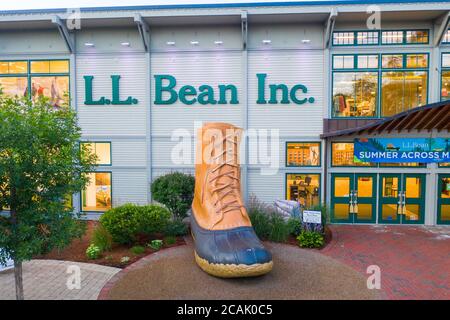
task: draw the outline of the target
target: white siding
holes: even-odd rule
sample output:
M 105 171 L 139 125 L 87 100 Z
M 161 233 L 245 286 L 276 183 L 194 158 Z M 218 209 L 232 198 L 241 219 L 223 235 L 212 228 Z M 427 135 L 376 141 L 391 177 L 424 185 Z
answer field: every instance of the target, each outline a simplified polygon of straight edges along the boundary
M 323 79 L 324 75 L 323 64 L 323 50 L 308 50 L 274 51 L 265 51 L 248 52 L 249 76 L 248 84 L 249 106 L 249 128 L 280 128 L 280 136 L 309 136 L 317 138 L 322 131 L 324 102 L 323 95 Z M 266 73 L 266 101 L 269 96 L 268 84 L 286 84 L 290 88 L 298 83 L 307 86 L 308 92 L 304 97 L 314 97 L 314 103 L 307 103 L 300 105 L 294 103 L 286 104 L 257 104 L 258 85 L 256 77 L 256 73 Z
M 147 172 L 144 170 L 114 170 L 112 174 L 112 195 L 113 207 L 118 206 L 125 203 L 146 204 L 147 202 L 147 191 L 149 190 L 149 186 L 147 182 Z
M 180 89 L 184 85 L 191 85 L 197 88 L 203 84 L 207 84 L 215 88 L 216 100 L 218 96 L 218 84 L 232 84 L 237 87 L 239 104 L 211 105 L 202 105 L 198 103 L 191 105 L 185 105 L 179 101 L 171 105 L 155 105 L 152 100 L 152 135 L 170 136 L 173 130 L 183 128 L 193 131 L 195 121 L 219 121 L 232 123 L 241 127 L 243 110 L 245 103 L 242 93 L 243 79 L 241 52 L 228 52 L 220 51 L 216 52 L 168 53 L 153 53 L 151 59 L 152 98 L 154 101 L 155 95 L 154 74 L 173 75 L 177 81 L 176 89 Z
M 146 135 L 146 113 L 149 106 L 147 95 L 148 88 L 147 83 L 147 65 L 144 54 L 118 54 L 116 55 L 78 55 L 76 61 L 77 110 L 79 117 L 79 123 L 83 130 L 83 134 L 87 136 L 92 135 L 104 135 L 108 136 L 121 135 Z M 88 75 L 94 76 L 93 85 L 93 98 L 96 100 L 103 96 L 110 99 L 112 96 L 112 88 L 111 75 L 120 75 L 120 89 L 121 99 L 131 96 L 138 99 L 138 104 L 134 105 L 105 105 L 101 106 L 89 105 L 84 105 L 85 97 L 85 85 L 83 76 Z

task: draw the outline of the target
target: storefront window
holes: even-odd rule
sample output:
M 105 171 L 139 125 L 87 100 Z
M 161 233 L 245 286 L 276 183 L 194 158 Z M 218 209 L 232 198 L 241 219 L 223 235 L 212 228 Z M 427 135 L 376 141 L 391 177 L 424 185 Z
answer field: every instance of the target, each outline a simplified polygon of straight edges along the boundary
M 320 174 L 287 174 L 287 181 L 286 185 L 287 189 L 286 191 L 287 199 L 290 200 L 299 202 L 302 207 L 307 208 L 311 208 L 320 204 Z
M 449 100 L 450 98 L 450 53 L 446 53 L 442 54 L 441 83 L 441 99 L 442 101 Z
M 92 173 L 87 174 L 89 178 L 90 182 L 82 193 L 82 211 L 98 211 L 102 212 L 111 209 L 112 198 L 111 197 L 112 192 L 111 189 L 111 173 L 103 172 L 96 172 Z
M 422 30 L 418 31 L 406 31 L 406 43 L 411 44 L 427 44 L 428 42 L 428 31 L 426 30 Z
M 398 113 L 420 106 L 425 105 L 427 101 L 427 71 L 417 71 L 413 72 L 407 71 L 398 71 L 394 72 L 382 72 L 382 101 L 381 116 L 385 117 L 392 116 Z
M 378 77 L 378 72 L 333 72 L 333 117 L 372 117 L 376 116 Z
M 363 162 L 358 159 L 354 156 L 354 146 L 353 142 L 332 142 L 331 147 L 332 145 L 332 166 L 372 166 L 375 164 L 367 162 Z
M 335 32 L 333 35 L 333 45 L 353 45 L 354 43 L 354 32 Z
M 447 30 L 447 31 L 444 35 L 442 42 L 443 43 L 450 43 L 450 30 Z
M 44 96 L 49 98 L 51 104 L 57 107 L 68 104 L 70 88 L 69 81 L 69 60 L 37 60 L 35 61 L 30 61 L 30 70 L 28 70 L 28 61 L 0 61 L 0 86 L 5 94 L 9 96 L 29 96 L 32 100 L 36 100 L 39 96 Z M 30 91 L 27 84 L 31 84 L 31 89 Z
M 69 81 L 69 76 L 43 76 L 41 77 L 31 77 L 31 94 L 33 101 L 37 99 L 42 96 L 50 98 L 50 102 L 53 106 L 58 107 L 68 103 Z
M 424 54 L 408 54 L 406 57 L 406 67 L 409 68 L 427 68 L 428 66 L 428 55 Z
M 382 44 L 402 44 L 403 42 L 403 31 L 383 31 L 382 34 Z
M 97 156 L 97 165 L 111 165 L 111 143 L 109 142 L 95 142 L 91 143 L 83 142 L 82 144 L 81 142 L 81 147 L 86 149 Z
M 298 142 L 300 143 L 294 142 L 287 142 L 287 153 L 286 166 L 320 166 L 320 142 L 314 143 Z
M 19 96 L 17 97 L 22 97 L 27 95 L 27 90 L 28 78 L 26 77 L 0 77 L 0 87 L 2 91 L 2 93 L 10 97 Z
M 382 67 L 385 68 L 393 69 L 394 68 L 402 68 L 403 66 L 403 55 L 393 55 L 389 54 L 389 55 L 384 54 L 383 56 L 382 54 Z
M 28 65 L 26 61 L 0 61 L 0 74 L 27 74 L 28 69 Z
M 352 69 L 355 67 L 354 64 L 354 56 L 352 55 L 336 55 L 334 56 L 333 57 L 333 68 L 336 69 Z
M 363 32 L 357 32 L 357 44 L 360 45 L 373 45 L 378 44 L 379 40 L 378 36 L 379 34 L 378 32 L 374 31 L 367 32 L 365 31 Z

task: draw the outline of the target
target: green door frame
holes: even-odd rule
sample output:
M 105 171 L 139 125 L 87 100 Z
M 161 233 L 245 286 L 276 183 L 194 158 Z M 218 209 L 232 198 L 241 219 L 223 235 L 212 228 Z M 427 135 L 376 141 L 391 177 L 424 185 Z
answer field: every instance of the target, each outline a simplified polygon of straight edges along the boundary
M 379 195 L 378 218 L 379 223 L 390 224 L 424 224 L 425 204 L 426 176 L 425 174 L 402 173 L 394 174 L 389 173 L 387 174 L 380 174 L 379 181 Z M 399 201 L 400 201 L 399 195 L 405 192 L 406 184 L 406 180 L 408 177 L 419 178 L 421 179 L 421 185 L 420 194 L 418 198 L 408 198 L 404 199 L 406 204 L 415 204 L 419 205 L 420 211 L 419 210 L 420 215 L 418 220 L 406 220 L 403 214 L 397 214 L 395 220 L 388 220 L 382 218 L 382 210 L 384 204 L 392 204 L 396 205 L 396 212 L 398 212 Z M 398 178 L 398 193 L 397 197 L 383 198 L 382 192 L 383 184 L 383 178 L 387 177 Z
M 406 180 L 408 177 L 419 178 L 421 179 L 420 189 L 420 193 L 418 198 L 406 198 L 405 200 L 407 205 L 410 204 L 415 204 L 419 205 L 420 211 L 419 210 L 420 215 L 418 220 L 407 220 L 402 217 L 402 224 L 424 224 L 425 207 L 426 185 L 426 174 L 403 174 L 402 183 L 404 193 L 406 190 Z
M 370 219 L 366 219 L 358 218 L 358 213 L 354 214 L 354 223 L 376 223 L 376 192 L 378 184 L 377 183 L 377 175 L 370 173 L 355 173 L 354 176 L 354 188 L 357 192 L 357 197 L 356 197 L 358 205 L 365 204 L 370 204 L 372 207 L 372 214 Z M 372 193 L 371 197 L 360 197 L 358 187 L 358 177 L 368 177 L 372 179 Z
M 443 187 L 442 179 L 445 178 L 449 178 L 450 180 L 450 174 L 439 174 L 438 177 L 438 197 L 437 218 L 437 224 L 444 225 L 448 225 L 450 224 L 450 220 L 442 220 L 442 216 L 441 207 L 443 205 L 450 205 L 450 198 L 442 198 L 441 195 L 441 191 Z
M 335 223 L 376 223 L 376 197 L 377 183 L 376 174 L 368 173 L 333 173 L 331 176 L 331 221 Z M 350 201 L 356 201 L 358 205 L 363 204 L 372 204 L 372 215 L 371 219 L 359 219 L 357 213 L 349 213 L 347 219 L 339 219 L 335 218 L 333 209 L 335 204 L 347 204 L 350 211 Z M 358 188 L 357 183 L 359 177 L 368 177 L 372 178 L 373 183 L 372 188 L 372 197 L 362 197 L 360 198 L 357 196 L 358 192 Z M 349 177 L 349 182 L 350 188 L 348 197 L 335 197 L 335 177 Z M 354 190 L 357 194 L 352 194 Z
M 331 205 L 330 203 L 331 209 L 331 222 L 336 223 L 352 223 L 353 221 L 353 214 L 349 213 L 347 219 L 339 219 L 335 218 L 334 213 L 334 204 L 347 204 L 349 208 L 350 206 L 350 193 L 354 184 L 354 174 L 340 173 L 332 173 L 331 176 Z M 335 178 L 338 177 L 348 177 L 349 179 L 349 189 L 350 187 L 349 193 L 347 197 L 335 197 Z
M 379 182 L 378 195 L 379 199 L 378 210 L 378 222 L 385 224 L 396 224 L 400 223 L 398 214 L 396 215 L 396 219 L 394 220 L 383 219 L 382 214 L 382 209 L 384 204 L 392 204 L 396 206 L 396 212 L 398 212 L 398 207 L 399 197 L 398 195 L 401 191 L 401 174 L 379 174 Z M 396 197 L 388 197 L 384 198 L 382 193 L 383 183 L 383 178 L 398 178 L 398 188 Z

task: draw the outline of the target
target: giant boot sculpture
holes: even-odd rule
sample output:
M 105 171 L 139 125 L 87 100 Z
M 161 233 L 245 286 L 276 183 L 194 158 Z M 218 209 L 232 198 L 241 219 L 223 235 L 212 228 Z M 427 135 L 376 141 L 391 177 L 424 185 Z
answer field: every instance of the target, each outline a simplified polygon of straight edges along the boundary
M 227 123 L 208 123 L 198 131 L 195 174 L 195 193 L 192 206 L 191 230 L 195 246 L 195 259 L 200 268 L 212 275 L 224 278 L 257 276 L 269 272 L 273 265 L 271 253 L 261 243 L 254 231 L 241 198 L 240 183 L 240 171 L 238 160 L 239 137 L 242 130 Z

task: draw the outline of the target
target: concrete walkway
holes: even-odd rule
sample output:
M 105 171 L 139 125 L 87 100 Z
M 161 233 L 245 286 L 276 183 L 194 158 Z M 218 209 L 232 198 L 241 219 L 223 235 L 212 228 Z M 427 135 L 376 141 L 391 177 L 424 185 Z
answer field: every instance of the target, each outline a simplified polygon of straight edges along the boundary
M 121 269 L 92 264 L 65 261 L 49 260 L 34 260 L 24 263 L 23 270 L 25 300 L 95 300 L 105 283 Z M 15 299 L 15 295 L 14 274 L 12 270 L 0 272 L 0 300 L 6 300 Z M 72 290 L 68 288 L 67 283 L 76 285 L 77 281 L 76 277 L 78 267 L 80 271 L 80 289 L 74 288 Z
M 450 299 L 450 226 L 422 226 L 368 225 L 332 225 L 333 240 L 321 253 L 340 261 L 348 265 L 362 274 L 366 273 L 368 266 L 375 265 L 380 268 L 381 280 L 381 288 L 389 299 Z
M 194 259 L 192 244 L 169 249 L 147 256 L 119 273 L 108 283 L 99 295 L 99 299 L 198 299 L 202 300 L 213 299 L 354 299 L 379 299 L 383 294 L 378 290 L 368 290 L 366 277 L 342 263 L 321 254 L 315 250 L 308 250 L 289 245 L 270 243 L 265 243 L 274 255 L 274 269 L 268 274 L 257 278 L 223 279 L 215 278 L 205 273 L 195 264 Z

